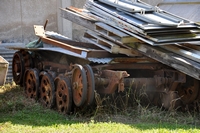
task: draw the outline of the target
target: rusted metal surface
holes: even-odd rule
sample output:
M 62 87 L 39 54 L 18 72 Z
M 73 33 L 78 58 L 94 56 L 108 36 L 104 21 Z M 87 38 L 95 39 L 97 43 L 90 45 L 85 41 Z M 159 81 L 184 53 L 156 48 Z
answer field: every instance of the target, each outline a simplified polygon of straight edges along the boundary
M 107 70 L 103 70 L 100 75 L 103 78 L 96 78 L 95 81 L 96 85 L 96 89 L 98 93 L 111 94 L 118 88 L 118 92 L 120 91 L 124 91 L 124 84 L 123 82 L 125 77 L 127 77 L 130 75 L 125 71 L 115 71 Z

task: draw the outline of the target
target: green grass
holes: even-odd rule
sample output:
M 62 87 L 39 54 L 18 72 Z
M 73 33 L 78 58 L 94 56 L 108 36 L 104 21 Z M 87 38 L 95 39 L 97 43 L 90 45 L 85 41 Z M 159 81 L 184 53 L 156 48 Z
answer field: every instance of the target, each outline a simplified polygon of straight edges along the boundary
M 200 132 L 200 117 L 199 113 L 195 112 L 175 112 L 163 111 L 156 107 L 152 107 L 148 108 L 140 106 L 137 106 L 134 108 L 127 109 L 126 111 L 112 113 L 111 112 L 101 110 L 91 114 L 87 114 L 75 113 L 71 115 L 64 115 L 60 114 L 54 110 L 47 109 L 41 106 L 38 102 L 24 97 L 22 88 L 21 88 L 12 84 L 0 88 L 0 132 L 10 133 L 15 132 L 25 133 L 26 132 L 35 132 L 39 133 L 48 132 L 56 133 L 75 132 L 82 132 L 86 133 L 90 132 L 94 133 L 96 132 L 101 133 L 108 133 L 112 132 L 117 133 L 129 132 L 140 133 L 150 133 L 148 132 L 157 133 L 196 133 Z

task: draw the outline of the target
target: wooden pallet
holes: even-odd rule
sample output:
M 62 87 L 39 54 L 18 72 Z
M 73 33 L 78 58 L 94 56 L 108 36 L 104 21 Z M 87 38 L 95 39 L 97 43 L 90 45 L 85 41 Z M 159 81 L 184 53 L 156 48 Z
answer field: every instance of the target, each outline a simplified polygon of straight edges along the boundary
M 124 54 L 130 56 L 141 56 L 141 54 L 140 54 L 137 52 L 136 52 L 133 50 L 122 47 L 121 47 L 118 45 L 105 38 L 104 38 L 99 34 L 92 31 L 86 31 L 83 38 L 84 38 L 84 40 L 90 43 L 92 43 L 101 48 L 111 53 L 118 54 Z

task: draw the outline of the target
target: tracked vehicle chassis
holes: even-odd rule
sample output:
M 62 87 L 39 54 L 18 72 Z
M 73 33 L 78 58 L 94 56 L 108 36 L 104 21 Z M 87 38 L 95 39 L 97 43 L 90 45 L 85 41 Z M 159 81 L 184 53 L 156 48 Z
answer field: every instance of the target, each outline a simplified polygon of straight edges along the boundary
M 95 106 L 95 92 L 103 95 L 124 92 L 131 89 L 135 93 L 128 98 L 134 100 L 133 95 L 141 96 L 141 94 L 145 94 L 145 102 L 164 107 L 164 108 L 169 109 L 185 108 L 188 105 L 193 104 L 196 99 L 197 101 L 198 95 L 199 81 L 184 74 L 157 62 L 142 62 L 140 57 L 137 61 L 129 57 L 115 57 L 111 60 L 119 61 L 112 63 L 112 61 L 102 64 L 102 60 L 98 62 L 91 61 L 81 58 L 72 56 L 55 50 L 55 48 L 42 49 L 14 48 L 19 50 L 14 54 L 13 61 L 13 70 L 14 80 L 16 83 L 24 88 L 25 94 L 28 98 L 33 98 L 40 101 L 45 106 L 49 108 L 57 108 L 58 111 L 65 114 L 70 112 L 76 108 L 80 108 L 88 106 Z

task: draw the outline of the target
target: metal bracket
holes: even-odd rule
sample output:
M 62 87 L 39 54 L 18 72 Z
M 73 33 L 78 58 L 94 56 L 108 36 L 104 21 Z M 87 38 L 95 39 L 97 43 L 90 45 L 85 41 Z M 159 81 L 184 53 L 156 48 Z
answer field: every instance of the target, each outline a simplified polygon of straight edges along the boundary
M 45 35 L 44 26 L 38 25 L 34 25 L 34 27 L 35 35 L 41 37 L 47 37 Z

